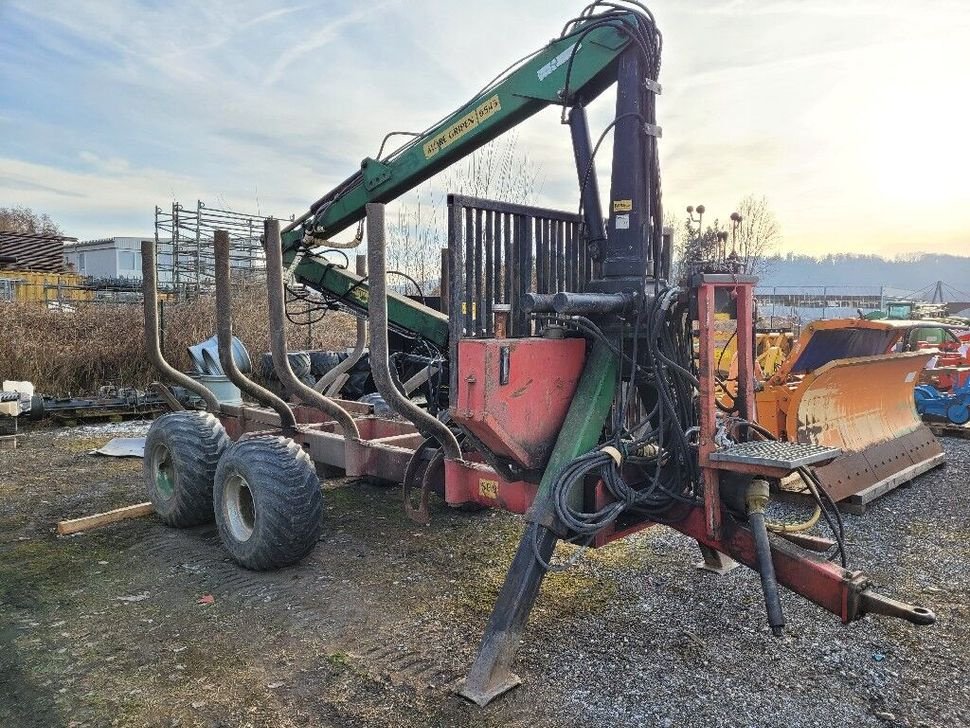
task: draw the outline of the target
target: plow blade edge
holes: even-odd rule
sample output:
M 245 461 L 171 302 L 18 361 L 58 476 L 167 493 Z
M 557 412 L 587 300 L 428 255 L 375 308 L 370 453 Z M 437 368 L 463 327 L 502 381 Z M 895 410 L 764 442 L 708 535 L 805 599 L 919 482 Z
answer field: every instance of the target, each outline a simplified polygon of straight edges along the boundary
M 890 489 L 943 462 L 943 450 L 916 412 L 913 393 L 919 373 L 931 355 L 927 354 L 915 353 L 834 360 L 806 375 L 792 396 L 787 416 L 787 432 L 799 442 L 842 448 L 843 454 L 827 465 L 817 468 L 816 472 L 826 490 L 837 500 L 866 491 Z

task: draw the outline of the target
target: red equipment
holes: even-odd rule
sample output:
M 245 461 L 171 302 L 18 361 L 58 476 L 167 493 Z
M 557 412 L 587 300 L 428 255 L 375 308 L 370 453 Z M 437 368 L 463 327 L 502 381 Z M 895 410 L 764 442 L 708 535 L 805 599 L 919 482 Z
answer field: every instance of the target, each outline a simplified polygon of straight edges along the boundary
M 147 340 L 154 359 L 167 375 L 199 393 L 225 426 L 217 429 L 210 414 L 175 412 L 203 445 L 190 461 L 207 472 L 189 472 L 172 453 L 185 442 L 160 426 L 153 437 L 158 456 L 146 462 L 146 479 L 158 512 L 175 525 L 184 525 L 164 494 L 191 482 L 194 502 L 204 502 L 206 478 L 224 545 L 237 561 L 253 569 L 293 563 L 314 547 L 323 500 L 311 461 L 341 468 L 349 475 L 402 480 L 410 517 L 426 524 L 430 492 L 442 493 L 447 504 L 475 503 L 525 513 L 526 526 L 461 694 L 482 705 L 519 682 L 510 667 L 558 540 L 597 546 L 658 521 L 695 538 L 709 562 L 724 554 L 759 571 L 772 630 L 784 625 L 777 588 L 781 583 L 848 621 L 868 612 L 890 614 L 921 625 L 933 622 L 933 613 L 877 595 L 867 579 L 768 533 L 763 512 L 770 481 L 796 471 L 814 488 L 808 466 L 833 460 L 836 449 L 769 441 L 753 419 L 752 277 L 740 275 L 728 258 L 713 271 L 698 267 L 680 286 L 670 283 L 672 242 L 662 229 L 655 97 L 659 92 L 660 35 L 652 15 L 638 2 L 593 3 L 556 38 L 451 116 L 393 153 L 365 161 L 358 171 L 281 231 L 279 220 L 267 220 L 264 231 L 272 355 L 277 377 L 302 404 L 294 407 L 245 378 L 232 363 L 229 294 L 229 233 L 220 231 L 215 240 L 219 358 L 229 378 L 263 407 L 221 405 L 197 383 L 165 365 L 158 343 L 153 245 L 143 242 Z M 580 215 L 466 198 L 449 198 L 448 273 L 441 280 L 448 316 L 388 294 L 383 204 L 552 102 L 563 105 L 571 136 L 583 209 Z M 370 365 L 379 393 L 402 419 L 375 418 L 371 406 L 331 399 L 302 383 L 291 371 L 285 341 L 284 270 L 299 283 L 328 296 L 328 303 L 366 314 L 371 322 Z M 419 336 L 449 364 L 450 422 L 404 397 L 389 368 L 389 326 Z M 713 311 L 718 288 L 736 302 L 739 383 L 732 413 L 716 410 Z M 603 216 L 585 105 L 615 81 L 617 90 L 610 210 Z M 369 281 L 334 270 L 314 248 L 366 215 Z M 267 504 L 292 518 L 260 517 Z M 310 504 L 312 514 L 292 512 L 293 504 Z M 421 499 L 414 507 L 409 492 L 420 483 Z M 813 491 L 826 514 L 830 505 Z M 225 432 L 238 440 L 227 447 Z

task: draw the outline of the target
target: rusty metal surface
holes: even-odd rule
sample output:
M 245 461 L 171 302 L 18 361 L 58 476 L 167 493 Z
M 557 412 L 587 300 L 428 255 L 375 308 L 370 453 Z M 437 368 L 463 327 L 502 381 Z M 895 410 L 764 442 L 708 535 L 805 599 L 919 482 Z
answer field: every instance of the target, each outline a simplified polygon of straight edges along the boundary
M 844 454 L 831 463 L 816 469 L 823 486 L 837 501 L 892 478 L 898 473 L 939 455 L 943 451 L 914 409 L 913 390 L 921 370 L 929 358 L 929 354 L 914 353 L 833 361 L 806 376 L 791 395 L 786 418 L 786 428 L 789 438 L 796 441 L 840 448 Z
M 156 256 L 156 250 L 153 242 L 146 240 L 141 243 L 146 347 L 149 358 L 161 374 L 202 398 L 208 411 L 218 415 L 221 405 L 210 390 L 170 365 L 165 358 L 160 348 Z
M 358 428 L 351 414 L 336 401 L 307 386 L 296 377 L 291 367 L 287 351 L 285 320 L 285 303 L 282 254 L 279 221 L 270 217 L 264 221 L 264 237 L 266 253 L 266 272 L 268 315 L 270 327 L 270 345 L 274 370 L 281 383 L 304 404 L 320 409 L 336 421 L 348 439 L 359 439 Z
M 213 241 L 215 262 L 217 340 L 219 357 L 223 372 L 227 375 L 231 382 L 257 402 L 274 410 L 279 418 L 283 434 L 288 437 L 296 431 L 296 421 L 291 408 L 283 399 L 244 375 L 237 364 L 232 351 L 232 319 L 229 251 L 230 243 L 228 231 L 216 230 Z
M 808 443 L 797 443 L 763 440 L 739 443 L 711 453 L 709 457 L 712 461 L 724 463 L 735 463 L 749 465 L 759 465 L 792 471 L 799 467 L 831 461 L 841 453 L 839 449 Z
M 386 283 L 386 244 L 385 209 L 383 204 L 367 203 L 366 208 L 366 224 L 368 244 L 367 260 L 370 273 L 370 289 L 367 306 L 371 329 L 371 348 L 369 361 L 373 379 L 378 391 L 392 410 L 413 423 L 417 430 L 427 438 L 433 438 L 439 442 L 449 458 L 459 460 L 462 456 L 461 449 L 454 434 L 448 427 L 429 412 L 422 409 L 399 391 L 391 375 L 389 360 L 388 315 Z
M 461 373 L 452 411 L 452 417 L 495 453 L 511 459 L 526 469 L 540 469 L 546 464 L 577 387 L 586 357 L 584 339 L 465 339 L 458 343 L 458 369 Z

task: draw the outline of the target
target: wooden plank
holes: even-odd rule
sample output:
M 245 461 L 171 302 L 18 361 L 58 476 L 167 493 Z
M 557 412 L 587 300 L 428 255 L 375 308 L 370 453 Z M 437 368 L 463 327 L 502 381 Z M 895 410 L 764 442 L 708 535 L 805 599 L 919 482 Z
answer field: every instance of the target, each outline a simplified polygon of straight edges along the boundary
M 57 526 L 57 534 L 66 535 L 89 530 L 120 521 L 149 515 L 155 511 L 150 501 L 116 509 L 106 512 L 74 519 L 60 521 Z

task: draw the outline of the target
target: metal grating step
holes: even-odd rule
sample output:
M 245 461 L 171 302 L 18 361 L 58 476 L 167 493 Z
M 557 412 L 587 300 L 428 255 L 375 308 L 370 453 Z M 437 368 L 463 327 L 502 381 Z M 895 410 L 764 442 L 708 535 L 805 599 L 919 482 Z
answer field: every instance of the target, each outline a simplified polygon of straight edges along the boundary
M 753 441 L 733 445 L 714 452 L 710 456 L 711 461 L 723 463 L 732 463 L 793 470 L 799 467 L 832 461 L 842 453 L 839 449 L 817 445 L 774 441 Z

